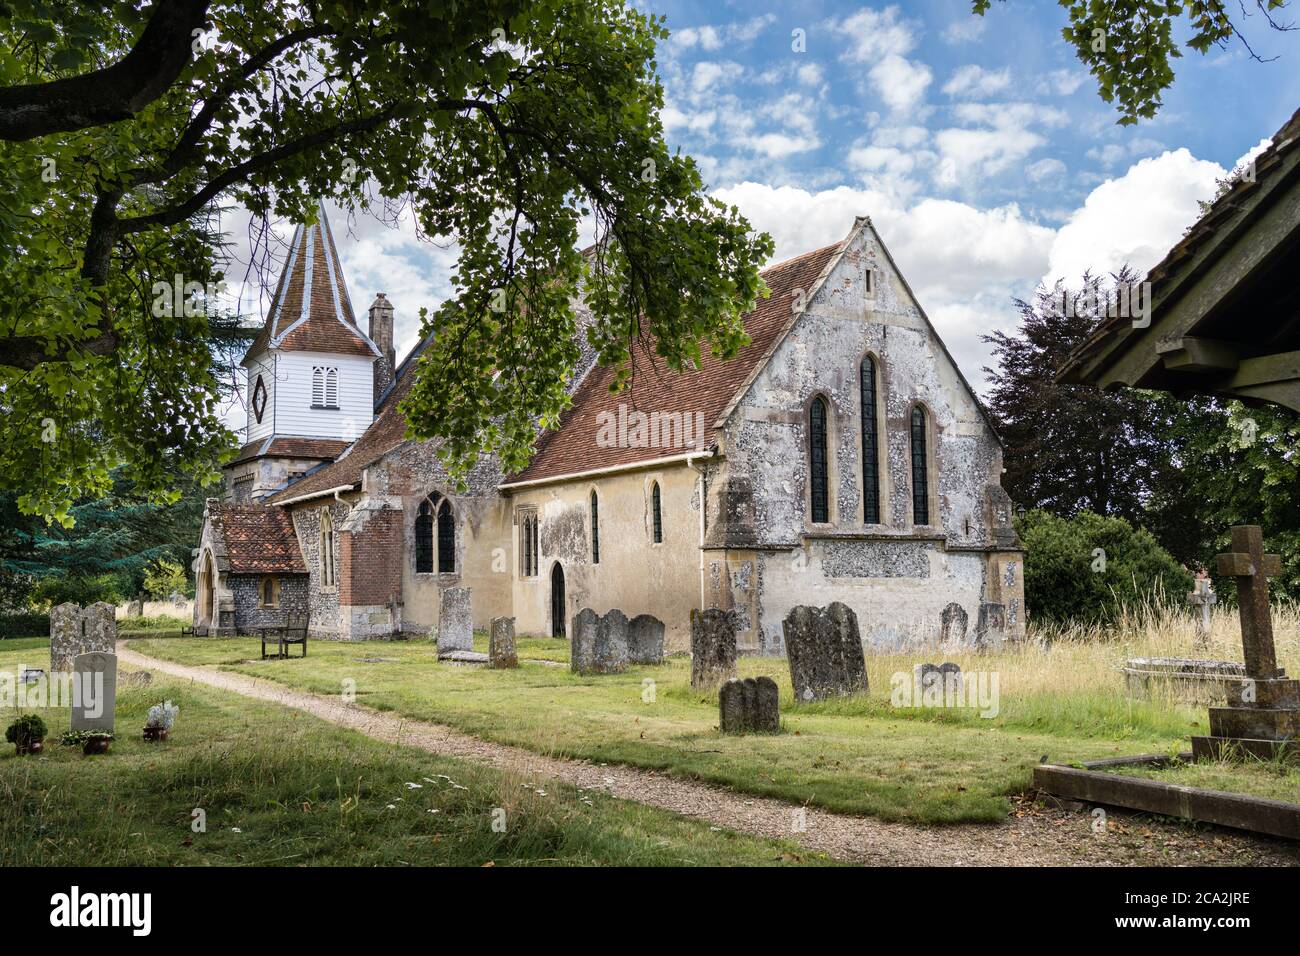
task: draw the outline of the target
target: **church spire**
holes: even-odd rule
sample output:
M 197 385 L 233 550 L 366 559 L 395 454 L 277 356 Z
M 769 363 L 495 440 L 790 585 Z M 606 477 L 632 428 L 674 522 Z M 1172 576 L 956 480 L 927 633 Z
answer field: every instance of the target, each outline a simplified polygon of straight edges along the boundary
M 319 202 L 317 224 L 296 226 L 290 245 L 288 257 L 263 327 L 245 355 L 244 365 L 266 350 L 307 351 L 382 357 L 380 349 L 357 325 L 324 204 Z

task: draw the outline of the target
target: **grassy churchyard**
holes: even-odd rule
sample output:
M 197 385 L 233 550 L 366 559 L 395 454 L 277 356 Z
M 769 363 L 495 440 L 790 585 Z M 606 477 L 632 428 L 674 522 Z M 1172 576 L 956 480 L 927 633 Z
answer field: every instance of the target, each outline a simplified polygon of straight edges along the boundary
M 542 786 L 510 773 L 405 747 L 386 744 L 291 709 L 157 674 L 147 687 L 118 682 L 115 740 L 108 755 L 85 757 L 79 747 L 59 746 L 58 735 L 68 728 L 68 708 L 39 708 L 50 729 L 43 754 L 18 757 L 10 744 L 0 752 L 0 866 L 217 865 L 481 865 L 488 864 L 759 865 L 832 862 L 804 848 L 739 834 L 647 806 L 550 782 Z M 0 641 L 0 671 L 16 672 L 24 665 L 49 667 L 48 640 L 35 638 Z M 146 744 L 140 734 L 148 707 L 168 698 L 181 708 L 171 740 Z M 497 833 L 489 823 L 498 808 L 510 825 Z M 206 832 L 194 832 L 194 809 L 204 810 Z M 7 726 L 16 711 L 0 707 L 0 717 Z
M 1188 749 L 1189 736 L 1206 731 L 1206 709 L 1165 695 L 1141 702 L 1126 697 L 1120 667 L 1126 657 L 1187 655 L 1193 643 L 1193 624 L 1184 612 L 1148 610 L 1127 614 L 1109 636 L 1078 629 L 1038 633 L 1031 642 L 992 653 L 945 653 L 986 696 L 972 707 L 897 706 L 896 689 L 925 657 L 914 655 L 867 655 L 870 691 L 862 696 L 796 704 L 785 660 L 741 658 L 741 677 L 770 675 L 781 688 L 782 733 L 773 735 L 723 736 L 718 732 L 717 694 L 692 690 L 688 658 L 669 658 L 662 666 L 630 668 L 621 675 L 577 676 L 567 669 L 568 644 L 547 638 L 520 639 L 521 668 L 505 671 L 439 662 L 432 642 L 368 644 L 313 642 L 306 660 L 261 661 L 256 639 L 132 639 L 131 648 L 168 661 L 226 669 L 328 696 L 354 687 L 357 703 L 545 754 L 638 766 L 723 785 L 736 791 L 889 820 L 935 824 L 1002 820 L 1011 809 L 1010 796 L 1029 789 L 1033 767 L 1045 756 L 1057 764 L 1143 753 L 1174 753 Z M 1269 763 L 1137 771 L 1152 776 L 1265 796 L 1300 795 L 1300 771 Z M 1293 669 L 1300 665 L 1300 612 L 1285 607 L 1274 610 L 1279 664 Z M 1209 657 L 1240 654 L 1236 612 L 1216 611 Z

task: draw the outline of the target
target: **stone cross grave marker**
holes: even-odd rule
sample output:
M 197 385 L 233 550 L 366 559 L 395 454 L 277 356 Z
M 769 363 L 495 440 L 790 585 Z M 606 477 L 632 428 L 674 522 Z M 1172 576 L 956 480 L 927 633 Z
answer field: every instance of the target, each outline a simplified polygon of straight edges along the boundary
M 1211 626 L 1211 607 L 1217 603 L 1218 599 L 1212 588 L 1209 579 L 1202 578 L 1196 581 L 1195 589 L 1187 593 L 1187 603 L 1195 608 L 1199 608 L 1199 613 L 1196 617 L 1196 646 L 1208 646 L 1210 638 Z
M 114 728 L 117 675 L 117 657 L 113 654 L 94 651 L 77 655 L 73 662 L 73 677 L 76 682 L 70 720 L 72 730 L 100 730 L 112 732 Z
M 1210 735 L 1192 737 L 1193 753 L 1197 759 L 1214 758 L 1242 759 L 1244 753 L 1267 760 L 1281 756 L 1294 761 L 1299 755 L 1292 744 L 1300 734 L 1300 681 L 1288 678 L 1277 666 L 1269 606 L 1267 578 L 1281 573 L 1280 557 L 1264 553 L 1262 531 L 1257 525 L 1232 527 L 1232 552 L 1217 556 L 1218 573 L 1237 578 L 1245 674 L 1239 683 L 1226 685 L 1228 707 L 1209 707 Z
M 1262 529 L 1258 526 L 1235 526 L 1231 532 L 1232 552 L 1217 556 L 1218 574 L 1237 578 L 1239 608 L 1245 666 L 1247 677 L 1266 680 L 1278 677 L 1269 603 L 1267 578 L 1281 574 L 1280 556 L 1263 552 Z

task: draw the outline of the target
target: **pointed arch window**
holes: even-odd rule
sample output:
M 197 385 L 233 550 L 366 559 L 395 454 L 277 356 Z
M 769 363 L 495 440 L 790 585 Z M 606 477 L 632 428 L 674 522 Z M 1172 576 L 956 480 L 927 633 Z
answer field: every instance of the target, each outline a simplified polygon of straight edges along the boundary
M 861 410 L 864 524 L 880 524 L 879 449 L 877 415 L 877 368 L 872 356 L 867 356 L 862 360 L 860 376 Z
M 538 574 L 539 558 L 538 535 L 538 517 L 535 510 L 528 508 L 520 511 L 518 524 L 520 529 L 520 572 L 522 577 L 533 577 Z
M 432 573 L 434 569 L 434 503 L 427 497 L 420 505 L 416 516 L 414 528 L 415 560 L 415 569 L 417 573 Z
M 828 427 L 829 408 L 825 399 L 818 395 L 809 407 L 809 451 L 811 519 L 813 523 L 829 523 Z
M 444 499 L 439 507 L 437 517 L 438 569 L 440 573 L 451 573 L 455 571 L 455 522 L 450 500 Z
M 658 482 L 654 482 L 652 486 L 651 502 L 652 506 L 652 524 L 653 542 L 657 544 L 663 542 L 661 499 L 661 492 Z
M 332 518 L 328 509 L 322 509 L 320 521 L 320 550 L 319 561 L 321 584 L 327 588 L 335 585 L 334 533 L 332 522 Z
M 599 522 L 597 493 L 593 490 L 590 496 L 591 542 L 592 564 L 599 564 L 600 560 Z
M 926 414 L 920 406 L 915 406 L 911 414 L 911 458 L 913 523 L 917 525 L 929 525 L 929 487 L 927 441 L 927 425 Z

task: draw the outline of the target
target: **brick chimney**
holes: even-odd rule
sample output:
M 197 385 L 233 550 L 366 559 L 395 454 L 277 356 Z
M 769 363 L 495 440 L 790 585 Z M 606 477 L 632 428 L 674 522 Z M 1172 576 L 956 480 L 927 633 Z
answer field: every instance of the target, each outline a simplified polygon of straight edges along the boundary
M 385 293 L 379 292 L 369 309 L 369 337 L 381 351 L 382 357 L 376 360 L 373 367 L 374 396 L 376 401 L 382 393 L 393 381 L 395 372 L 394 329 L 394 312 L 392 304 L 387 300 Z

